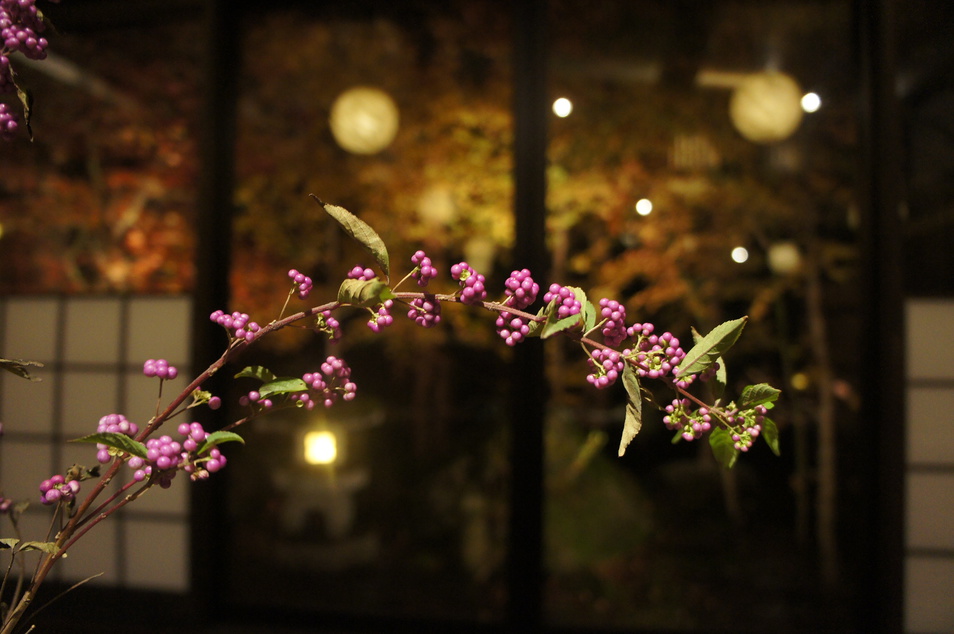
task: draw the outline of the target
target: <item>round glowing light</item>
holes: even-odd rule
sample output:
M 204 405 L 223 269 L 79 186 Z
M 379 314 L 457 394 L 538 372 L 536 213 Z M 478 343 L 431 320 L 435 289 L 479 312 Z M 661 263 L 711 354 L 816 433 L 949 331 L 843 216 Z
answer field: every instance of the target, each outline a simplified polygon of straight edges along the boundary
M 798 127 L 804 114 L 801 106 L 802 92 L 796 81 L 788 75 L 780 72 L 761 72 L 746 76 L 735 88 L 730 98 L 729 111 L 732 122 L 741 135 L 752 142 L 768 144 L 787 139 Z
M 572 113 L 573 106 L 571 101 L 566 98 L 562 97 L 555 100 L 552 106 L 553 112 L 559 117 L 563 118 Z
M 648 216 L 652 212 L 653 208 L 653 204 L 649 199 L 643 198 L 636 202 L 635 209 L 638 214 L 642 216 Z
M 801 266 L 801 255 L 796 243 L 786 241 L 773 244 L 769 248 L 767 253 L 768 265 L 770 269 L 775 273 L 781 275 L 789 274 L 795 272 Z
M 332 464 L 337 459 L 337 443 L 335 435 L 329 431 L 313 431 L 305 434 L 304 439 L 304 445 L 305 459 L 309 464 L 322 465 Z
M 807 113 L 815 113 L 821 106 L 821 98 L 817 93 L 809 92 L 802 96 L 800 103 L 803 111 Z
M 378 153 L 392 143 L 398 131 L 399 115 L 398 109 L 392 98 L 385 92 L 379 89 L 370 87 L 357 87 L 346 90 L 338 96 L 332 106 L 329 121 L 332 133 L 337 143 L 344 149 L 352 153 L 368 155 Z
M 749 253 L 747 249 L 743 247 L 739 246 L 733 249 L 731 253 L 731 259 L 737 263 L 743 263 L 747 261 L 749 257 Z
M 801 372 L 797 372 L 792 375 L 790 381 L 793 388 L 801 391 L 807 389 L 810 385 L 810 380 L 807 374 Z

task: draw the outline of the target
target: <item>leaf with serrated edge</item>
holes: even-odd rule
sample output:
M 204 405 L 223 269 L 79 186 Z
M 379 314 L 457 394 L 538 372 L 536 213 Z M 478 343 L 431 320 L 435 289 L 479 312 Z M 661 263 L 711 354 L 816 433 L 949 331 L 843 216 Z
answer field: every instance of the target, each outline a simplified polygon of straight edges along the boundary
M 623 430 L 618 451 L 619 458 L 623 456 L 627 447 L 640 430 L 642 425 L 642 397 L 637 374 L 631 365 L 625 364 L 622 379 L 627 395 L 626 411 Z
M 253 378 L 265 382 L 274 381 L 277 377 L 269 370 L 262 366 L 247 366 L 233 377 L 236 378 Z
M 719 366 L 713 378 L 708 383 L 708 385 L 713 397 L 716 401 L 720 400 L 724 394 L 727 384 L 727 373 L 726 366 L 721 356 L 714 361 L 719 364 Z M 694 345 L 699 343 L 704 337 L 693 327 L 691 331 L 693 338 Z
M 763 383 L 746 386 L 742 391 L 738 404 L 739 409 L 745 410 L 760 405 L 771 403 L 777 400 L 781 392 L 779 389 L 775 388 L 768 384 Z
M 244 439 L 236 433 L 227 431 L 217 431 L 211 433 L 196 450 L 196 455 L 202 455 L 213 447 L 228 442 L 236 442 L 245 443 Z
M 764 418 L 761 423 L 762 429 L 761 436 L 775 455 L 780 456 L 779 432 L 776 423 L 772 420 L 768 418 Z
M 31 361 L 18 359 L 4 359 L 0 358 L 0 368 L 4 369 L 25 379 L 32 381 L 38 381 L 43 380 L 30 374 L 26 367 L 28 366 L 43 367 L 43 363 L 35 361 Z
M 278 394 L 285 394 L 305 391 L 309 388 L 302 378 L 287 377 L 289 378 L 280 378 L 262 385 L 258 390 L 262 398 Z
M 726 429 L 719 428 L 712 431 L 709 437 L 709 443 L 713 453 L 718 462 L 726 468 L 731 469 L 736 462 L 739 452 L 735 447 L 730 433 Z
M 385 244 L 378 234 L 365 222 L 344 208 L 334 205 L 325 203 L 312 193 L 311 196 L 338 222 L 347 233 L 364 247 L 375 259 L 382 269 L 386 276 L 389 276 L 389 256 Z
M 738 319 L 725 322 L 715 328 L 693 346 L 678 366 L 680 376 L 687 376 L 704 371 L 713 365 L 719 358 L 726 351 L 737 341 L 747 321 L 747 316 Z
M 337 299 L 339 303 L 359 307 L 371 308 L 395 297 L 390 288 L 377 277 L 371 280 L 345 279 L 339 288 Z
M 55 554 L 59 549 L 54 542 L 25 541 L 27 542 L 21 542 L 19 549 L 20 551 L 35 550 L 45 552 L 49 554 Z
M 124 434 L 112 432 L 100 432 L 72 440 L 69 442 L 96 443 L 103 444 L 109 447 L 120 450 L 130 455 L 142 458 L 147 458 L 147 450 L 144 444 L 135 440 Z

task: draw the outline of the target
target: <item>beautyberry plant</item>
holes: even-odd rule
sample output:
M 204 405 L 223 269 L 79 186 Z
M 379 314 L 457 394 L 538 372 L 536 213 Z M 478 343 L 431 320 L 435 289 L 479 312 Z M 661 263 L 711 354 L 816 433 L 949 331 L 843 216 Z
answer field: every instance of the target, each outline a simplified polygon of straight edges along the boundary
M 345 275 L 335 300 L 285 315 L 291 299 L 306 300 L 313 286 L 311 278 L 295 269 L 287 271 L 291 286 L 278 317 L 262 326 L 244 313 L 215 310 L 209 318 L 224 329 L 227 343 L 221 356 L 148 420 L 135 422 L 116 412 L 101 417 L 95 432 L 76 441 L 94 444 L 97 466 L 90 469 L 77 465 L 40 483 L 41 503 L 54 507 L 55 522 L 47 542 L 28 542 L 15 538 L 0 541 L 15 557 L 25 550 L 40 550 L 43 556 L 27 588 L 17 594 L 2 618 L 1 634 L 12 634 L 53 567 L 86 532 L 154 487 L 169 488 L 180 471 L 193 481 L 203 481 L 227 466 L 221 444 L 244 441 L 236 431 L 262 415 L 288 408 L 330 408 L 356 399 L 359 390 L 346 360 L 331 354 L 313 370 L 295 377 L 280 376 L 261 366 L 249 366 L 234 374 L 234 378 L 255 383 L 237 402 L 244 415 L 213 432 L 196 422 L 179 422 L 172 434 L 161 431 L 166 423 L 196 407 L 221 408 L 222 398 L 202 389 L 203 384 L 249 347 L 275 332 L 293 325 L 307 327 L 333 344 L 343 338 L 338 312 L 363 309 L 372 314 L 367 326 L 377 333 L 393 322 L 392 310 L 398 303 L 406 308 L 406 316 L 424 329 L 439 325 L 444 304 L 463 304 L 496 314 L 495 329 L 509 347 L 533 338 L 565 337 L 581 345 L 589 371 L 585 380 L 598 390 L 622 383 L 628 401 L 619 448 L 621 457 L 642 426 L 643 381 L 653 381 L 674 394 L 670 404 L 664 407 L 663 423 L 674 432 L 673 442 L 694 441 L 707 435 L 715 457 L 728 468 L 761 437 L 778 454 L 778 430 L 768 415 L 780 391 L 764 383 L 746 387 L 737 401 L 724 401 L 725 369 L 722 358 L 743 332 L 745 317 L 723 323 L 704 336 L 694 333 L 694 344 L 687 352 L 672 333 L 657 334 L 654 324 L 642 323 L 626 324 L 626 310 L 617 300 L 602 298 L 595 307 L 582 289 L 552 283 L 542 297 L 543 305 L 530 312 L 541 290 L 528 269 L 512 270 L 497 301 L 490 300 L 486 278 L 465 261 L 453 265 L 448 272 L 457 286 L 447 293 L 423 292 L 438 278 L 438 272 L 423 250 L 411 256 L 412 270 L 393 287 L 389 284 L 390 258 L 382 239 L 367 224 L 343 208 L 316 200 L 373 258 L 379 270 L 357 264 Z M 144 376 L 159 379 L 160 394 L 165 381 L 177 378 L 178 370 L 163 359 L 147 359 L 143 365 Z M 112 494 L 106 488 L 123 468 L 133 474 Z M 709 401 L 692 390 L 697 379 L 708 381 Z M 14 518 L 12 502 L 0 496 L 0 512 Z M 26 372 L 27 362 L 6 362 L 12 371 Z M 401 284 L 413 278 L 420 290 L 400 291 Z M 85 498 L 79 499 L 83 480 L 92 480 Z

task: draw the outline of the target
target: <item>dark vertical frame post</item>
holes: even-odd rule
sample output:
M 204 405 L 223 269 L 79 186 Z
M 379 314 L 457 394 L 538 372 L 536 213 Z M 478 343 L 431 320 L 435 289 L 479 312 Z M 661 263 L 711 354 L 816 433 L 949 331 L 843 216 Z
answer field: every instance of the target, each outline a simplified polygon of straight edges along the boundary
M 207 0 L 205 15 L 206 44 L 204 78 L 204 98 L 200 121 L 201 176 L 196 223 L 196 275 L 192 325 L 195 373 L 202 372 L 221 355 L 223 341 L 222 332 L 207 318 L 214 310 L 228 306 L 234 180 L 235 115 L 240 48 L 241 4 L 227 0 Z M 224 519 L 226 478 L 212 478 L 200 487 L 191 487 L 192 535 L 191 551 L 193 598 L 201 608 L 221 606 L 223 598 L 218 595 L 222 584 L 216 573 L 218 563 L 225 560 L 218 551 L 227 541 L 220 531 L 226 526 Z M 215 390 L 222 377 L 213 377 L 206 389 Z M 208 410 L 196 410 L 196 418 L 207 414 Z M 210 420 L 202 423 L 216 424 Z
M 509 596 L 506 616 L 509 627 L 519 631 L 537 630 L 542 623 L 543 583 L 543 508 L 544 500 L 543 435 L 546 405 L 543 350 L 540 340 L 533 339 L 516 347 L 512 369 L 511 426 L 511 505 L 507 579 Z M 521 268 L 529 268 L 539 282 L 546 279 L 545 217 L 547 121 L 546 53 L 547 7 L 545 0 L 525 0 L 514 4 L 513 80 L 514 84 L 514 206 L 516 233 L 514 258 Z
M 861 188 L 866 213 L 863 258 L 866 268 L 864 295 L 867 312 L 865 336 L 864 383 L 863 420 L 869 421 L 873 437 L 869 447 L 873 459 L 868 479 L 871 507 L 870 563 L 864 573 L 872 587 L 862 588 L 862 631 L 901 632 L 903 628 L 903 501 L 905 421 L 904 410 L 904 292 L 902 226 L 900 210 L 902 200 L 900 122 L 896 97 L 895 0 L 856 0 L 855 11 L 860 46 L 862 111 L 861 122 L 863 158 Z

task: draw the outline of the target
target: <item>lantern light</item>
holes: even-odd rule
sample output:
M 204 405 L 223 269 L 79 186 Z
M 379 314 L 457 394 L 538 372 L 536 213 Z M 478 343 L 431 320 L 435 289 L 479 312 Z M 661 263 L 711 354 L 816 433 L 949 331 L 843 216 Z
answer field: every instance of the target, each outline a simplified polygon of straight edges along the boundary
M 803 116 L 802 101 L 803 94 L 797 82 L 790 76 L 782 72 L 772 71 L 751 74 L 743 78 L 734 89 L 730 99 L 729 110 L 731 121 L 740 134 L 749 141 L 762 144 L 776 143 L 789 137 L 798 127 Z
M 349 89 L 339 95 L 332 105 L 329 121 L 332 133 L 336 141 L 343 149 L 355 154 L 369 155 L 378 153 L 391 144 L 398 132 L 399 114 L 398 109 L 392 98 L 384 91 L 377 88 L 360 86 Z

